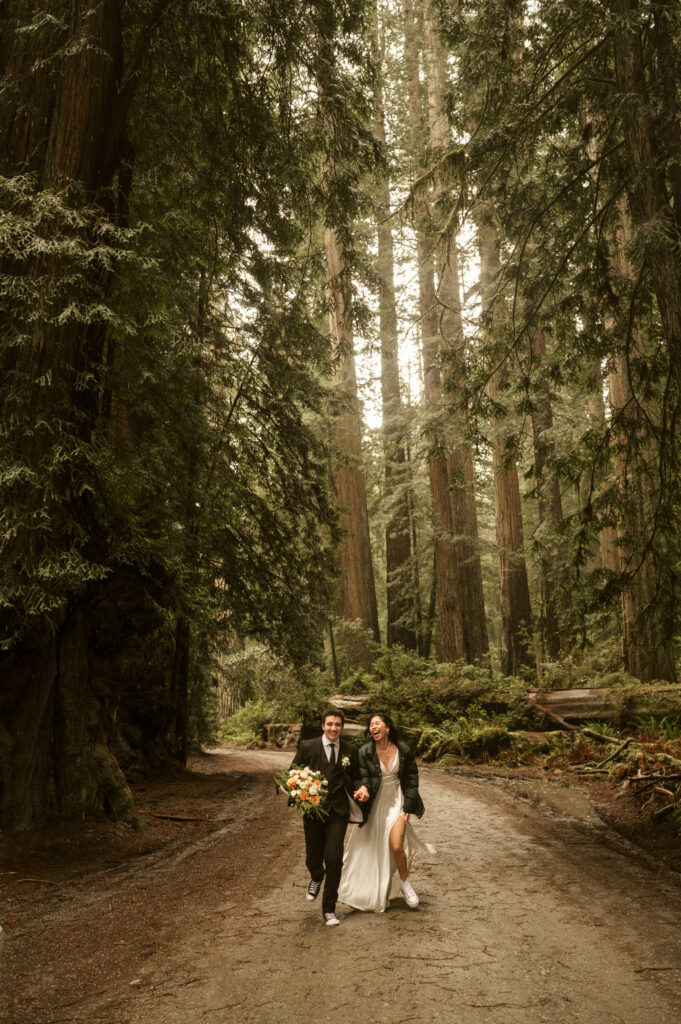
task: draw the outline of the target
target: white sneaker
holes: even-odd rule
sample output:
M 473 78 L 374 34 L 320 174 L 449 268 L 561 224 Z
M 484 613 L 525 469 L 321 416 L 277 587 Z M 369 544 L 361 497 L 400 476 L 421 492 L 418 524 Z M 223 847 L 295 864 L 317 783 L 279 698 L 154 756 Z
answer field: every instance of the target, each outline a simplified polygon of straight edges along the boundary
M 401 888 L 404 899 L 408 906 L 413 908 L 419 905 L 419 899 L 412 886 L 408 880 L 401 882 Z
M 331 912 L 325 912 L 324 914 L 325 926 L 336 926 L 340 924 L 340 921 L 337 917 L 335 913 Z

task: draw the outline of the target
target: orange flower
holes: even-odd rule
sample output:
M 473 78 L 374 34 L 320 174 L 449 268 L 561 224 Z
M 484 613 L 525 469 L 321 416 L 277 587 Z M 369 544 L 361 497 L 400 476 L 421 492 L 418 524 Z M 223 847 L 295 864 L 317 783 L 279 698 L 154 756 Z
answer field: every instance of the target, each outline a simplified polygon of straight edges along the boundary
M 289 778 L 289 779 L 286 784 L 289 788 L 293 788 L 296 786 L 296 782 L 297 780 L 293 778 Z
M 309 799 L 309 795 L 306 790 L 302 790 L 300 793 L 300 801 L 304 801 Z
M 316 805 L 320 803 L 320 797 L 317 795 L 313 795 L 310 797 L 311 803 Z

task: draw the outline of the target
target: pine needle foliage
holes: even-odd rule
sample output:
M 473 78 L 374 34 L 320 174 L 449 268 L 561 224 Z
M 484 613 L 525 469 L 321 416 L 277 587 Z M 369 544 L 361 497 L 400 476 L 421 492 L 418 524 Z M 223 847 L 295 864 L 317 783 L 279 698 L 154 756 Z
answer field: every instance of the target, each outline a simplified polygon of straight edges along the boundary
M 12 2 L 2 9 L 0 124 L 0 321 L 0 638 L 13 696 L 2 707 L 6 738 L 30 693 L 22 685 L 43 645 L 46 693 L 59 703 L 59 670 L 48 680 L 53 649 L 87 622 L 93 608 L 121 608 L 121 579 L 129 606 L 108 657 L 150 636 L 154 653 L 126 660 L 125 679 L 101 678 L 102 634 L 82 628 L 81 677 L 71 681 L 103 729 L 96 742 L 112 742 L 116 707 L 140 716 L 181 757 L 186 750 L 188 705 L 210 684 L 210 664 L 223 637 L 257 635 L 297 663 L 317 648 L 333 582 L 337 516 L 328 484 L 328 452 L 318 421 L 326 396 L 330 346 L 318 326 L 326 305 L 325 269 L 318 228 L 324 222 L 346 236 L 362 194 L 356 183 L 378 156 L 366 124 L 372 67 L 365 35 L 367 6 L 362 2 L 163 0 L 132 5 L 103 0 L 91 7 L 76 1 L 59 13 Z M 13 763 L 12 742 L 0 742 L 0 765 Z M 28 816 L 43 813 L 47 802 L 39 794 Z
M 494 304 L 506 313 L 483 324 L 469 370 L 471 400 L 483 423 L 490 413 L 507 418 L 520 445 L 539 396 L 550 393 L 558 418 L 553 448 L 545 451 L 548 469 L 560 479 L 567 508 L 563 539 L 570 553 L 574 620 L 585 642 L 597 617 L 655 578 L 654 595 L 639 600 L 639 610 L 656 623 L 644 642 L 653 647 L 678 631 L 678 561 L 674 541 L 679 529 L 681 466 L 675 428 L 681 407 L 678 356 L 681 292 L 679 199 L 679 47 L 681 27 L 678 4 L 614 0 L 608 2 L 528 3 L 516 0 L 451 3 L 440 3 L 441 28 L 451 46 L 457 86 L 451 97 L 451 115 L 458 142 L 447 157 L 452 172 L 451 207 L 453 221 L 491 221 L 500 240 L 501 267 Z M 609 398 L 603 423 L 585 418 L 579 430 L 560 409 L 580 393 L 585 404 L 616 373 L 627 380 L 623 402 Z M 593 565 L 600 530 L 617 528 L 620 566 L 616 571 Z M 507 385 L 503 403 L 492 410 L 485 385 L 498 366 L 506 367 Z M 531 336 L 539 328 L 548 338 L 547 357 L 540 362 L 531 357 Z

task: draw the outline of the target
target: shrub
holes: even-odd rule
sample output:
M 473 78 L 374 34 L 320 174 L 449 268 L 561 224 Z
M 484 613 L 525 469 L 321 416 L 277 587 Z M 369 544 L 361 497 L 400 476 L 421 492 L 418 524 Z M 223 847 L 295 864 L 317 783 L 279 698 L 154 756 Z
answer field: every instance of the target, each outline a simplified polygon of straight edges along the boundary
M 382 649 L 375 660 L 370 673 L 361 673 L 362 692 L 369 692 L 373 695 L 372 706 L 390 713 L 401 727 L 414 727 L 428 725 L 440 725 L 458 711 L 463 712 L 473 704 L 483 702 L 486 696 L 491 704 L 495 704 L 494 695 L 496 688 L 488 669 L 461 663 L 439 664 L 398 648 Z M 343 690 L 349 693 L 348 683 L 359 681 L 356 676 L 344 682 Z
M 314 716 L 322 709 L 330 694 L 328 678 L 318 669 L 311 667 L 295 669 L 285 663 L 262 645 L 252 644 L 245 649 L 222 657 L 220 661 L 219 682 L 219 724 L 228 723 L 237 713 L 239 709 L 249 703 L 266 703 L 270 708 L 270 717 L 266 721 L 300 722 L 308 715 Z
M 681 738 L 681 721 L 670 716 L 665 716 L 659 721 L 652 715 L 638 717 L 634 724 L 640 739 L 646 742 L 662 742 Z
M 262 699 L 248 701 L 231 715 L 220 730 L 218 735 L 219 741 L 224 743 L 228 742 L 241 745 L 252 746 L 259 745 L 262 741 L 262 735 L 265 724 L 272 720 L 275 706 L 272 702 Z

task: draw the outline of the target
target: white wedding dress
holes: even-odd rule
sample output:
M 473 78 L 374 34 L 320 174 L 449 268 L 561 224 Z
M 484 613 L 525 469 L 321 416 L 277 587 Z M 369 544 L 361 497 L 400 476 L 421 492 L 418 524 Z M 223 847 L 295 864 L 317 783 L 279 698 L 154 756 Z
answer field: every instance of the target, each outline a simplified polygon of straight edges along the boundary
M 380 913 L 386 911 L 390 899 L 401 894 L 399 875 L 395 867 L 389 844 L 389 834 L 402 809 L 403 796 L 398 777 L 399 756 L 397 750 L 388 770 L 381 764 L 381 782 L 366 824 L 362 828 L 352 826 L 346 847 L 338 896 L 339 901 L 358 910 Z M 403 844 L 409 867 L 416 850 L 430 850 L 419 838 L 409 820 L 406 826 Z

